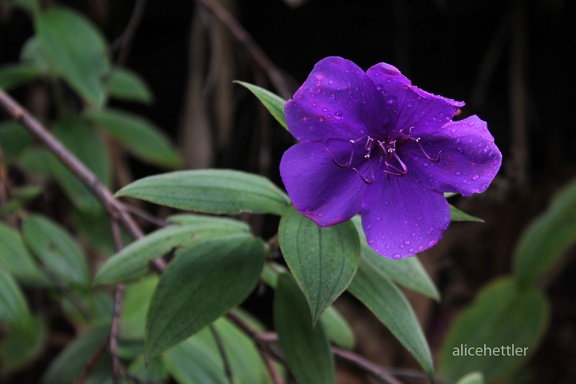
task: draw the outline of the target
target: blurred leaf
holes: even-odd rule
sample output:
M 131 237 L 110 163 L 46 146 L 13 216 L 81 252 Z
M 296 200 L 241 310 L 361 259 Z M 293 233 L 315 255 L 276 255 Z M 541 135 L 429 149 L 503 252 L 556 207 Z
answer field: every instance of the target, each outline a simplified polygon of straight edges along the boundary
M 8 273 L 25 284 L 34 285 L 46 285 L 50 283 L 43 274 L 30 253 L 28 251 L 19 232 L 13 229 L 4 223 L 0 223 L 0 271 L 4 271 Z
M 237 234 L 222 238 L 209 238 L 204 241 L 198 242 L 178 253 L 163 273 L 150 305 L 147 317 L 146 332 L 146 355 L 152 357 L 194 334 L 215 320 L 228 310 L 242 302 L 253 289 L 258 281 L 264 262 L 264 245 L 259 239 L 255 239 L 247 234 Z
M 16 160 L 32 140 L 32 136 L 18 123 L 14 121 L 7 121 L 0 123 L 0 147 L 5 161 L 9 164 Z
M 473 372 L 466 375 L 459 380 L 456 384 L 484 384 L 485 382 L 482 373 L 478 372 Z
M 120 336 L 122 340 L 144 340 L 145 334 L 145 326 L 146 314 L 148 310 L 151 299 L 158 282 L 158 277 L 154 275 L 131 284 L 126 285 L 120 324 Z
M 142 78 L 134 72 L 124 68 L 115 68 L 111 73 L 107 84 L 109 96 L 115 98 L 123 100 L 140 102 L 148 104 L 152 102 L 153 97 L 150 90 Z
M 8 2 L 20 7 L 28 11 L 32 11 L 35 9 L 36 5 L 36 0 L 7 0 Z
M 30 317 L 30 313 L 27 303 L 21 290 L 10 274 L 0 269 L 0 322 L 9 325 L 10 328 L 15 328 L 17 329 L 23 327 Z
M 523 286 L 533 283 L 549 271 L 576 241 L 576 179 L 568 185 L 556 195 L 548 209 L 531 223 L 522 236 L 514 252 L 514 275 Z
M 70 9 L 62 7 L 51 7 L 36 13 L 35 25 L 39 40 L 48 61 L 54 70 L 76 91 L 89 103 L 96 107 L 100 107 L 104 104 L 106 96 L 103 83 L 103 79 L 110 68 L 107 45 L 99 30 L 85 17 Z
M 44 75 L 50 73 L 50 66 L 45 55 L 42 47 L 36 35 L 34 35 L 25 42 L 23 47 L 20 53 L 20 58 L 21 62 L 36 68 L 37 73 Z
M 483 289 L 471 305 L 455 319 L 441 348 L 439 366 L 439 370 L 443 376 L 454 381 L 471 371 L 481 371 L 488 382 L 509 374 L 528 358 L 524 356 L 518 356 L 517 351 L 533 353 L 546 328 L 548 316 L 548 305 L 542 292 L 531 287 L 520 291 L 513 278 L 506 278 L 494 282 Z M 482 356 L 470 356 L 469 348 L 482 349 Z M 491 352 L 494 348 L 503 349 L 497 357 Z M 489 353 L 484 353 L 485 348 L 490 348 Z
M 416 256 L 397 260 L 393 259 L 385 258 L 377 254 L 367 243 L 362 227 L 360 217 L 356 216 L 351 220 L 355 225 L 359 235 L 361 244 L 361 251 L 362 257 L 368 261 L 374 267 L 384 274 L 391 280 L 407 288 L 420 293 L 435 300 L 439 300 L 440 296 L 438 291 L 434 283 Z
M 175 248 L 189 246 L 195 242 L 202 241 L 208 237 L 216 237 L 225 238 L 228 234 L 241 233 L 249 234 L 249 229 L 244 223 L 236 222 L 241 225 L 231 224 L 232 220 L 209 217 L 203 217 L 202 220 L 186 222 L 180 225 L 173 225 L 162 228 L 128 245 L 115 255 L 108 259 L 98 272 L 95 278 L 95 284 L 115 284 L 134 280 L 144 275 L 148 270 L 148 265 L 150 261 L 162 256 Z
M 456 222 L 461 222 L 465 221 L 472 222 L 484 222 L 484 220 L 480 219 L 462 211 L 450 204 L 450 217 L 451 221 Z
M 168 372 L 161 359 L 159 358 L 151 359 L 149 363 L 146 363 L 143 355 L 140 355 L 132 361 L 128 368 L 128 372 L 135 376 L 142 382 L 148 383 L 153 382 L 168 382 Z
M 313 320 L 308 309 L 308 304 L 305 297 L 293 278 L 288 274 L 281 274 L 278 279 L 274 302 L 274 323 L 278 333 L 279 343 L 289 367 L 297 382 L 302 384 L 331 383 L 335 382 L 335 368 L 331 347 L 320 323 L 314 327 L 312 323 Z
M 59 119 L 55 124 L 54 131 L 54 136 L 61 141 L 63 145 L 91 170 L 103 185 L 109 185 L 111 177 L 111 167 L 110 160 L 107 155 L 106 147 L 103 141 L 89 125 L 80 117 L 74 115 L 70 115 Z M 51 166 L 55 177 L 66 194 L 78 209 L 85 212 L 93 214 L 97 213 L 102 210 L 102 206 L 90 190 L 58 159 L 54 155 L 51 158 Z
M 286 101 L 277 95 L 265 89 L 255 85 L 244 82 L 238 81 L 234 82 L 245 87 L 253 93 L 262 103 L 267 109 L 274 118 L 279 122 L 281 126 L 288 130 L 286 121 L 285 117 L 284 108 Z
M 24 241 L 36 256 L 40 258 L 46 269 L 48 270 L 63 283 L 78 286 L 87 287 L 90 285 L 88 267 L 82 251 L 69 234 L 58 225 L 47 218 L 39 215 L 29 215 L 22 220 L 22 229 Z
M 360 246 L 357 233 L 352 223 L 348 222 L 329 227 L 320 227 L 312 221 L 296 211 L 293 206 L 282 215 L 279 230 L 279 240 L 283 255 L 285 260 L 308 301 L 313 323 L 317 321 L 326 308 L 348 287 L 357 269 L 360 256 Z
M 126 186 L 116 193 L 116 196 L 128 196 L 179 209 L 214 214 L 238 214 L 243 212 L 260 213 L 268 213 L 281 215 L 290 203 L 287 195 L 267 179 L 261 176 L 234 170 L 210 169 L 206 170 L 179 171 L 147 177 L 136 181 Z
M 433 363 L 429 347 L 420 325 L 413 310 L 404 295 L 395 285 L 391 283 L 387 276 L 381 272 L 365 258 L 361 258 L 359 269 L 348 290 L 353 295 L 365 305 L 392 333 L 397 339 L 416 359 L 429 377 L 433 378 Z
M 321 326 L 330 340 L 341 347 L 351 350 L 355 347 L 355 335 L 347 322 L 337 310 L 334 306 L 329 306 L 323 313 L 319 320 Z
M 12 89 L 30 82 L 36 78 L 39 74 L 38 70 L 33 65 L 21 64 L 12 64 L 0 67 L 0 88 L 6 91 L 10 91 Z
M 52 384 L 73 383 L 78 378 L 85 367 L 101 344 L 107 340 L 110 330 L 110 324 L 102 324 L 93 327 L 77 337 L 61 351 L 55 359 L 51 363 L 48 369 L 44 374 L 41 381 L 42 384 Z M 111 359 L 106 351 L 99 357 L 98 361 L 105 364 L 111 368 Z
M 108 134 L 116 140 L 131 153 L 138 158 L 149 163 L 169 168 L 175 168 L 179 167 L 181 163 L 181 159 L 167 136 L 161 130 L 161 129 L 148 120 L 140 116 L 118 110 L 110 109 L 106 109 L 96 112 L 92 112 L 86 115 L 87 118 L 108 132 Z
M 27 146 L 18 157 L 17 162 L 27 173 L 44 177 L 52 177 L 51 159 L 53 155 L 45 148 L 40 146 Z
M 2 363 L 0 366 L 0 373 L 5 374 L 29 366 L 40 354 L 44 347 L 46 339 L 46 327 L 40 318 L 33 316 L 28 316 L 18 327 L 10 329 L 8 333 L 3 336 L 0 346 L 0 360 Z

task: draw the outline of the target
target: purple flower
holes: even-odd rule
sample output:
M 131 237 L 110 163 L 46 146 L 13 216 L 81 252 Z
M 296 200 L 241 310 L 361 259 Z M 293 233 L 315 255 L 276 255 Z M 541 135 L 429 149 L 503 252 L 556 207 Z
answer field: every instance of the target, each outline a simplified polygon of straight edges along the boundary
M 281 161 L 280 172 L 288 193 L 298 211 L 321 226 L 329 226 L 344 222 L 360 212 L 368 244 L 381 256 L 397 258 L 413 255 L 436 244 L 450 223 L 450 208 L 442 192 L 456 192 L 466 196 L 486 190 L 501 166 L 501 155 L 484 121 L 475 116 L 456 121 L 451 120 L 463 103 L 429 93 L 416 87 L 394 67 L 385 63 L 377 64 L 365 72 L 351 61 L 338 57 L 329 57 L 318 62 L 306 81 L 285 105 L 286 120 L 290 131 L 299 142 L 286 151 Z

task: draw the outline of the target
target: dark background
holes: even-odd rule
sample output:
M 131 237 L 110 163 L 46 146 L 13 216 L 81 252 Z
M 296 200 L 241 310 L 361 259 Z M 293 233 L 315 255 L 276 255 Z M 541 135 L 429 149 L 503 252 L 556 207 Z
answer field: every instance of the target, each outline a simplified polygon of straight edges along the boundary
M 532 218 L 542 211 L 555 191 L 576 176 L 576 124 L 571 116 L 576 58 L 576 2 L 565 0 L 506 1 L 498 0 L 368 0 L 364 1 L 310 0 L 295 8 L 280 0 L 226 0 L 226 4 L 253 39 L 284 75 L 290 94 L 304 80 L 316 62 L 325 56 L 338 55 L 352 60 L 365 69 L 383 60 L 396 66 L 418 86 L 430 92 L 467 102 L 462 115 L 478 114 L 487 123 L 505 159 L 497 179 L 484 195 L 458 201 L 459 207 L 486 220 L 486 224 L 454 224 L 438 247 L 421 256 L 440 288 L 444 300 L 439 304 L 423 303 L 416 298 L 414 304 L 434 348 L 438 346 L 454 314 L 470 302 L 485 283 L 510 272 L 511 255 L 518 238 Z M 198 2 L 148 0 L 125 64 L 147 80 L 156 98 L 152 106 L 115 102 L 119 106 L 148 116 L 177 141 L 190 168 L 207 166 L 237 168 L 263 173 L 280 183 L 276 169 L 282 153 L 293 140 L 269 118 L 247 92 L 226 79 L 230 78 L 256 83 L 280 93 L 248 49 Z M 576 268 L 573 249 L 546 284 L 546 292 L 551 301 L 551 324 L 537 352 L 524 370 L 534 383 L 576 383 L 576 308 L 574 304 Z M 103 30 L 109 42 L 115 41 L 125 28 L 133 9 L 134 1 L 63 1 L 87 15 Z M 16 61 L 23 42 L 33 33 L 28 16 L 14 9 L 0 15 L 0 64 Z M 362 347 L 370 357 L 385 364 L 401 364 L 409 360 L 401 353 L 392 353 L 389 360 L 380 359 L 378 345 L 389 339 L 383 330 L 370 347 Z M 206 143 L 185 135 L 199 128 L 185 114 L 202 103 Z M 134 178 L 158 171 L 132 163 Z M 212 153 L 201 158 L 195 157 L 194 148 L 207 145 Z M 264 233 L 274 226 L 265 221 L 258 224 Z M 354 323 L 362 323 L 362 313 Z

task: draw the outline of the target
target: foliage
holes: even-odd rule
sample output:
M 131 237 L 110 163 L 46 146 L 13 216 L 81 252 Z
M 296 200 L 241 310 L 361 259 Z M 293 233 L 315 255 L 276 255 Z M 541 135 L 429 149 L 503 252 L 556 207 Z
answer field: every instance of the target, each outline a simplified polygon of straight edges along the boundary
M 0 378 L 29 368 L 49 351 L 50 320 L 46 311 L 33 305 L 35 294 L 45 296 L 73 331 L 72 339 L 54 356 L 42 378 L 42 383 L 103 382 L 134 377 L 144 381 L 271 383 L 275 373 L 292 375 L 299 383 L 335 382 L 335 345 L 352 351 L 355 344 L 353 329 L 334 303 L 344 294 L 354 298 L 385 325 L 431 380 L 436 374 L 426 336 L 404 292 L 405 288 L 439 301 L 439 291 L 417 257 L 400 260 L 383 259 L 368 246 L 357 217 L 336 226 L 321 228 L 296 211 L 287 195 L 266 176 L 235 170 L 178 170 L 182 162 L 173 144 L 160 128 L 140 115 L 110 106 L 111 99 L 147 104 L 154 100 L 146 82 L 130 69 L 114 65 L 106 38 L 92 22 L 76 11 L 59 5 L 40 9 L 34 1 L 11 1 L 31 15 L 35 33 L 22 48 L 20 63 L 0 67 L 0 88 L 10 91 L 36 83 L 43 84 L 51 95 L 55 112 L 45 123 L 54 137 L 92 173 L 92 185 L 80 179 L 73 169 L 35 141 L 22 126 L 13 122 L 0 123 L 0 145 L 6 166 L 25 173 L 30 184 L 11 189 L 10 198 L 0 210 L 4 222 L 0 223 L 0 352 Z M 549 304 L 538 283 L 575 240 L 576 190 L 573 183 L 528 230 L 516 249 L 513 275 L 488 285 L 472 305 L 457 318 L 444 343 L 439 362 L 439 374 L 454 382 L 471 371 L 482 371 L 462 378 L 459 383 L 477 383 L 507 376 L 527 359 L 459 359 L 450 352 L 457 345 L 516 343 L 534 351 L 546 327 Z M 175 210 L 179 213 L 154 222 L 158 226 L 139 236 L 120 218 L 126 207 L 118 197 L 137 199 Z M 113 195 L 96 193 L 111 187 L 117 170 L 113 149 L 118 147 L 138 160 L 171 171 L 133 181 Z M 259 299 L 253 292 L 263 286 L 273 291 L 273 329 L 268 329 L 241 307 L 249 298 Z M 285 129 L 284 99 L 258 86 L 239 82 L 253 93 Z M 69 200 L 65 213 L 57 207 L 43 211 L 33 204 L 53 181 Z M 249 219 L 260 214 L 278 225 L 267 239 Z M 479 220 L 451 206 L 451 221 Z M 266 339 L 273 331 L 277 338 Z

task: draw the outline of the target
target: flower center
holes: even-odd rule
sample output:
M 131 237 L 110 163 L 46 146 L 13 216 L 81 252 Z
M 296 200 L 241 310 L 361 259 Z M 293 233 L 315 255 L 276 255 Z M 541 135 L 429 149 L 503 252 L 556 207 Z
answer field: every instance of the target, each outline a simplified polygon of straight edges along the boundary
M 366 184 L 370 184 L 374 182 L 376 178 L 375 168 L 385 174 L 388 180 L 392 176 L 405 176 L 408 172 L 408 167 L 398 155 L 398 149 L 405 144 L 409 142 L 415 142 L 427 160 L 437 163 L 440 159 L 440 153 L 435 157 L 431 157 L 422 146 L 420 137 L 415 138 L 411 136 L 413 127 L 411 127 L 406 135 L 402 130 L 395 132 L 394 138 L 386 138 L 374 135 L 372 136 L 365 136 L 355 140 L 350 140 L 352 147 L 349 159 L 346 163 L 339 163 L 326 146 L 326 149 L 336 166 L 343 168 L 350 168 L 357 172 L 360 177 Z M 364 152 L 363 158 L 368 162 L 370 175 L 366 178 L 356 167 L 352 166 L 354 162 L 358 163 L 358 160 L 354 161 L 355 150 L 358 151 L 357 146 L 364 142 L 364 146 L 360 151 Z

